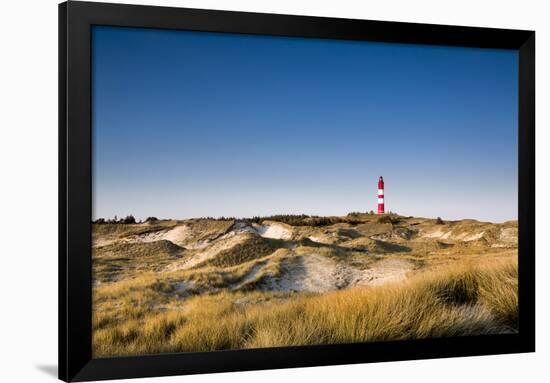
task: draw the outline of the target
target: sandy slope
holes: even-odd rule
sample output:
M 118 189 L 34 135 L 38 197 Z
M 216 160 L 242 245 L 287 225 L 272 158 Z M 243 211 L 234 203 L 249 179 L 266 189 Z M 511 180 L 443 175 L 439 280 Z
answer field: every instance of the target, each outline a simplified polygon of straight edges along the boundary
M 268 278 L 262 288 L 278 291 L 299 291 L 321 293 L 355 286 L 368 285 L 379 285 L 387 282 L 399 280 L 405 278 L 407 272 L 413 269 L 413 265 L 410 261 L 390 259 L 378 262 L 375 267 L 361 270 L 343 261 L 339 262 L 320 255 L 311 254 L 298 257 L 284 263 L 284 271 L 280 277 Z

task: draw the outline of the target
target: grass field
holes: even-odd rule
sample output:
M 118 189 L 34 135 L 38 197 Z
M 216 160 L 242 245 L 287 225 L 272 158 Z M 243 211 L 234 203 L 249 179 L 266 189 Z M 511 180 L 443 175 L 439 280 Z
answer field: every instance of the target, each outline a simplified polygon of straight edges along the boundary
M 380 221 L 377 216 L 361 215 L 348 222 L 345 217 L 316 221 L 315 227 L 304 223 L 294 226 L 284 222 L 265 220 L 258 223 L 213 220 L 163 221 L 154 225 L 94 225 L 94 281 L 93 351 L 95 357 L 168 352 L 203 351 L 301 345 L 378 341 L 517 332 L 517 223 L 492 224 L 468 220 L 438 224 L 433 220 L 409 217 L 393 217 L 394 221 Z

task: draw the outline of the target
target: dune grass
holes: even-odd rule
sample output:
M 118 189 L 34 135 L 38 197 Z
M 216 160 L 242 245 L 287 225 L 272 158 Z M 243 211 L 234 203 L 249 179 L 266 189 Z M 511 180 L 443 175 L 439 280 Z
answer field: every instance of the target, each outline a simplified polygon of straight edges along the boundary
M 96 236 L 111 236 L 119 238 L 127 237 L 129 236 L 146 234 L 162 230 L 171 228 L 177 225 L 178 222 L 174 220 L 164 220 L 162 221 L 155 221 L 155 223 L 131 224 L 113 223 L 97 224 L 93 224 L 93 234 Z
M 271 254 L 276 250 L 284 246 L 284 241 L 274 239 L 259 237 L 261 236 L 250 235 L 243 243 L 239 243 L 231 248 L 222 251 L 214 257 L 204 262 L 204 265 L 227 267 L 237 266 L 245 262 L 264 257 Z
M 93 272 L 94 280 L 101 283 L 123 278 L 123 277 L 132 276 L 144 271 L 160 269 L 176 259 L 181 257 L 185 250 L 169 241 L 162 240 L 160 241 L 145 243 L 116 243 L 92 249 L 93 264 Z
M 420 273 L 403 282 L 375 287 L 354 288 L 321 295 L 265 292 L 231 292 L 226 290 L 213 294 L 205 294 L 182 299 L 174 298 L 172 285 L 158 279 L 153 273 L 131 280 L 97 288 L 94 292 L 93 351 L 95 357 L 100 357 L 167 352 L 188 352 L 283 346 L 379 341 L 517 332 L 517 262 L 514 257 L 504 259 L 490 259 L 471 262 L 456 262 Z

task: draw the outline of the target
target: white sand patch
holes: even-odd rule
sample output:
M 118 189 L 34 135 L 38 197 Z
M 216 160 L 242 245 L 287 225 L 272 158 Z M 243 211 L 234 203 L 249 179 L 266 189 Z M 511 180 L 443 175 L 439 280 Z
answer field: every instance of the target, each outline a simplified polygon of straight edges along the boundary
M 132 243 L 148 243 L 163 240 L 165 235 L 168 231 L 169 230 L 158 230 L 160 231 L 149 232 L 149 233 L 133 235 L 126 238 L 121 241 Z
M 268 284 L 269 290 L 288 291 L 323 292 L 331 291 L 336 289 L 334 276 L 335 266 L 335 262 L 321 255 L 305 255 L 284 263 L 281 277 L 271 279 Z
M 121 241 L 125 242 L 134 243 L 147 243 L 159 241 L 163 240 L 167 240 L 179 246 L 188 247 L 187 242 L 192 239 L 193 235 L 192 231 L 188 225 L 184 224 L 185 225 L 179 225 L 169 229 L 164 229 L 156 231 L 143 234 L 133 235 L 121 240 Z M 191 248 L 194 245 L 190 245 Z
M 449 239 L 450 235 L 451 237 L 451 231 L 445 232 L 441 230 L 437 230 L 435 231 L 421 234 L 423 235 L 421 236 L 425 238 L 442 239 Z
M 320 243 L 324 243 L 324 239 L 320 237 L 316 236 L 311 236 L 307 237 L 307 238 L 314 242 Z
M 251 233 L 258 234 L 258 233 L 257 229 L 250 224 L 246 222 L 239 221 L 234 224 L 232 231 L 233 232 L 237 234 L 242 233 Z M 255 226 L 259 226 L 261 225 L 257 225 Z
M 518 242 L 518 232 L 517 228 L 505 228 L 501 230 L 498 240 L 505 242 L 516 243 Z
M 177 245 L 182 246 L 192 237 L 192 233 L 188 225 L 180 225 L 164 233 L 162 239 L 170 241 Z
M 457 233 L 452 231 L 434 230 L 436 231 L 426 232 L 422 234 L 423 239 L 424 238 L 436 239 L 447 240 L 445 239 L 452 240 L 468 242 L 478 240 L 482 238 L 485 232 L 483 231 L 475 233 L 469 232 L 465 232 Z
M 307 237 L 310 240 L 317 243 L 326 244 L 330 245 L 335 243 L 338 242 L 338 237 L 334 235 L 334 233 L 320 233 L 316 235 L 311 235 Z
M 370 268 L 361 270 L 344 262 L 338 262 L 330 258 L 315 254 L 307 254 L 287 261 L 282 265 L 283 271 L 281 276 L 268 279 L 265 286 L 267 290 L 323 293 L 349 287 L 358 286 L 379 285 L 404 279 L 413 266 L 411 262 L 404 260 L 391 259 L 379 261 Z
M 265 222 L 262 224 L 258 224 L 254 223 L 250 224 L 246 222 L 236 222 L 232 230 L 236 233 L 241 233 L 245 232 L 257 234 L 265 238 L 278 239 L 282 239 L 286 240 L 290 239 L 292 235 L 292 231 L 290 228 L 283 224 L 275 222 Z
M 375 268 L 370 269 L 372 278 L 367 284 L 374 286 L 382 285 L 386 283 L 399 281 L 405 279 L 407 275 L 407 273 L 413 269 L 413 264 L 409 261 L 401 259 L 386 259 L 377 263 Z
M 498 242 L 491 245 L 491 247 L 496 248 L 503 248 L 517 246 L 518 240 L 518 232 L 517 228 L 511 227 L 513 228 L 503 228 L 500 232 L 498 238 Z
M 291 238 L 292 234 L 291 230 L 290 230 L 283 225 L 278 223 L 265 223 L 262 225 L 254 225 L 259 235 L 266 238 L 278 239 L 282 239 L 287 240 Z
M 468 242 L 478 240 L 482 238 L 485 232 L 483 230 L 482 232 L 475 234 L 463 235 L 457 236 L 462 238 L 456 238 L 458 239 L 462 239 L 463 241 Z

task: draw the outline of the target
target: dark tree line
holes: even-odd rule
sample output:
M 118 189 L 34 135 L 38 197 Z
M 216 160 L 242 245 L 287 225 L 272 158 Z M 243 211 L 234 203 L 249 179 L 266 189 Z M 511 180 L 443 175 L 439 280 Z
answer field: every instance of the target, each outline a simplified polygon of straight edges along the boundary
M 118 219 L 116 215 L 115 215 L 113 219 L 109 219 L 99 218 L 92 222 L 98 224 L 130 224 L 141 223 L 141 221 L 139 222 L 138 223 L 133 215 L 129 215 L 123 218 Z
M 254 216 L 250 218 L 245 218 L 227 217 L 223 216 L 219 217 L 202 217 L 199 219 L 218 221 L 234 221 L 238 220 L 247 222 L 260 224 L 264 221 L 274 221 L 284 223 L 293 226 L 324 226 L 342 223 L 357 224 L 361 222 L 361 215 L 374 215 L 372 209 L 369 213 L 353 212 L 344 217 L 328 217 L 312 216 L 304 214 L 297 215 L 287 214 L 282 214 L 267 216 Z M 112 219 L 99 218 L 92 222 L 98 224 L 130 224 L 143 223 L 141 221 L 137 221 L 133 215 L 129 215 L 119 219 L 116 216 Z M 394 216 L 391 212 L 377 219 L 379 223 L 386 223 L 397 224 L 400 218 Z M 160 220 L 156 217 L 152 216 L 146 218 L 143 222 L 148 223 L 153 223 Z M 438 216 L 437 224 L 445 224 Z
M 323 217 L 314 215 L 298 214 L 300 215 L 286 214 L 280 214 L 268 216 L 256 216 L 244 218 L 228 217 L 223 216 L 217 217 L 208 216 L 199 218 L 200 219 L 219 221 L 241 221 L 260 224 L 264 221 L 273 221 L 287 224 L 293 226 L 326 226 L 341 223 L 357 224 L 362 222 L 361 217 L 363 215 L 372 215 L 376 214 L 372 210 L 369 212 L 352 212 L 344 217 Z

